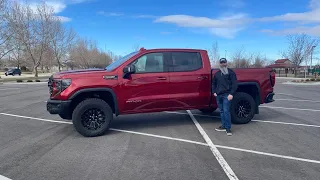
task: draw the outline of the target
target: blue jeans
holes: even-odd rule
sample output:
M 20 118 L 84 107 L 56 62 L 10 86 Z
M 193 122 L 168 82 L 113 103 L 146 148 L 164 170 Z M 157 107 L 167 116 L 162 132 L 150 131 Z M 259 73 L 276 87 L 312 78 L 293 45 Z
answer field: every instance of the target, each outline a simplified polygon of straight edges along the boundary
M 223 95 L 218 95 L 216 98 L 218 106 L 219 110 L 220 108 L 220 112 L 222 127 L 226 129 L 231 129 L 231 120 L 230 109 L 230 105 L 231 101 L 229 101 L 227 97 L 228 97 L 229 94 L 221 94 Z

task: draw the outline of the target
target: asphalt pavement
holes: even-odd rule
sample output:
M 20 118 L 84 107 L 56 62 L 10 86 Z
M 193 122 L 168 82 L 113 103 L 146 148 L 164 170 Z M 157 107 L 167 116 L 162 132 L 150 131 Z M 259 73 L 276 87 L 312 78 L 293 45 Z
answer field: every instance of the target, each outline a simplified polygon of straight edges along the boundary
M 293 180 L 297 179 L 318 180 L 320 176 L 320 86 L 304 86 L 284 85 L 279 80 L 276 86 L 276 94 L 274 103 L 263 105 L 260 109 L 260 114 L 255 116 L 253 121 L 245 125 L 233 125 L 233 136 L 227 136 L 225 132 L 215 132 L 214 128 L 220 126 L 219 111 L 209 114 L 203 114 L 196 110 L 190 111 L 191 114 L 186 111 L 125 115 L 117 117 L 112 124 L 111 129 L 106 135 L 93 138 L 85 138 L 78 134 L 74 129 L 70 121 L 61 120 L 58 116 L 49 114 L 46 110 L 46 101 L 48 97 L 48 89 L 45 83 L 33 84 L 0 84 L 0 175 L 12 179 L 34 180 L 43 179 L 78 179 L 138 180 L 145 179 L 197 179 L 202 180 L 215 179 L 219 180 L 228 179 L 241 179 L 246 180 L 261 179 L 265 180 L 284 179 Z

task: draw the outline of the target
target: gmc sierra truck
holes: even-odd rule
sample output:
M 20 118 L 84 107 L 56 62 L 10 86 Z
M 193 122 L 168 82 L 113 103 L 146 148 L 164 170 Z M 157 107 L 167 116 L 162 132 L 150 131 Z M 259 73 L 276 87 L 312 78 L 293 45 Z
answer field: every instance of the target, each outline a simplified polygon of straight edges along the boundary
M 115 116 L 129 114 L 145 113 L 197 109 L 204 113 L 211 113 L 217 109 L 217 104 L 212 92 L 212 80 L 217 69 L 211 67 L 210 61 L 206 50 L 192 49 L 148 49 L 141 48 L 140 50 L 129 54 L 113 62 L 104 69 L 92 69 L 68 71 L 56 73 L 49 78 L 48 84 L 50 96 L 47 102 L 47 111 L 51 114 L 58 114 L 62 119 L 71 120 L 77 132 L 84 136 L 89 137 L 99 136 L 107 132 L 111 123 Z M 275 73 L 269 68 L 251 68 L 249 69 L 233 69 L 237 75 L 238 87 L 231 104 L 231 111 L 232 123 L 237 124 L 245 124 L 249 122 L 253 119 L 254 115 L 259 113 L 259 105 L 265 103 L 273 102 L 275 80 Z

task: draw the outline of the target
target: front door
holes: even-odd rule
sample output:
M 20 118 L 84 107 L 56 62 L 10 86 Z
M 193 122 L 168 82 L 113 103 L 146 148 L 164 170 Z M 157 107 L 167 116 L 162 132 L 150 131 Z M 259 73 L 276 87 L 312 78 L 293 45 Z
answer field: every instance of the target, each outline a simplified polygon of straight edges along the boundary
M 169 106 L 169 82 L 168 69 L 166 65 L 168 57 L 168 53 L 160 53 L 150 53 L 143 55 L 131 63 L 136 66 L 136 73 L 130 75 L 129 79 L 124 79 L 124 81 L 121 88 L 123 93 L 123 101 L 124 113 L 129 113 L 150 112 L 161 111 Z

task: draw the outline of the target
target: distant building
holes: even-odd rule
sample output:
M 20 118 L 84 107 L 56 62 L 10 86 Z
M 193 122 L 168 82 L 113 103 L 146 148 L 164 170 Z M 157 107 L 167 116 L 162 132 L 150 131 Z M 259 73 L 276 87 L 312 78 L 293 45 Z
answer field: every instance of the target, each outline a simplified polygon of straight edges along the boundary
M 276 72 L 276 73 L 280 75 L 282 74 L 286 74 L 286 75 L 290 73 L 290 74 L 294 74 L 295 67 L 300 68 L 298 67 L 292 63 L 289 59 L 279 59 L 277 60 L 276 60 L 274 64 L 267 66 L 269 68 L 273 68 Z

